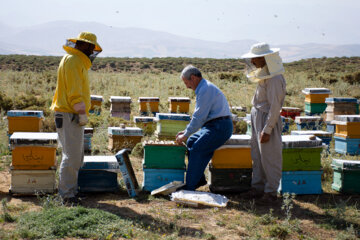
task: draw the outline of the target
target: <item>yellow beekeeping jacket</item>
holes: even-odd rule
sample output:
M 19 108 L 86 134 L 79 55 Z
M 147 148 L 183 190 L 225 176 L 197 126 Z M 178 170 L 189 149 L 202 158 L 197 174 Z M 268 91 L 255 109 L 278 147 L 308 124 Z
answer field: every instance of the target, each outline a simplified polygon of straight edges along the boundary
M 57 85 L 53 99 L 52 104 L 50 108 L 51 110 L 60 112 L 77 113 L 73 108 L 74 104 L 81 102 L 84 102 L 86 107 L 86 113 L 88 114 L 91 104 L 89 83 L 88 72 L 92 64 L 89 58 L 83 53 L 79 50 L 68 46 L 64 46 L 64 48 L 67 53 L 62 59 L 59 65 L 57 76 Z

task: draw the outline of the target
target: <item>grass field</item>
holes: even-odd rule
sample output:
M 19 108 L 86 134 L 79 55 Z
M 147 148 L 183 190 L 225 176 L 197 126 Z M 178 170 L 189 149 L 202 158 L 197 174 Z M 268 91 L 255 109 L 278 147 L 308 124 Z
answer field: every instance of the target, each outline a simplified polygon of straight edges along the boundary
M 121 189 L 118 193 L 94 194 L 88 195 L 81 207 L 64 207 L 55 196 L 32 196 L 18 197 L 9 195 L 10 175 L 8 171 L 11 163 L 11 154 L 8 149 L 6 111 L 12 109 L 24 109 L 43 110 L 45 115 L 44 131 L 55 131 L 52 113 L 49 108 L 56 85 L 56 71 L 60 57 L 20 56 L 0 56 L 0 108 L 1 112 L 0 127 L 0 198 L 3 199 L 0 214 L 0 239 L 174 239 L 355 239 L 360 236 L 360 195 L 341 195 L 331 189 L 332 174 L 331 159 L 345 157 L 333 152 L 333 142 L 329 153 L 323 152 L 322 157 L 324 195 L 285 196 L 279 204 L 273 206 L 259 205 L 244 194 L 228 195 L 230 201 L 227 208 L 193 208 L 178 206 L 166 198 L 153 197 L 143 193 L 135 199 L 129 199 L 119 176 Z M 89 74 L 91 83 L 91 94 L 102 95 L 104 99 L 101 116 L 91 115 L 89 124 L 95 131 L 92 141 L 94 154 L 101 155 L 115 154 L 107 149 L 107 126 L 119 126 L 123 121 L 129 126 L 134 123 L 109 117 L 109 96 L 132 96 L 132 116 L 138 116 L 138 97 L 160 97 L 160 112 L 168 112 L 168 96 L 188 97 L 192 98 L 191 111 L 194 107 L 195 97 L 193 91 L 186 89 L 178 74 L 186 64 L 193 64 L 201 69 L 205 77 L 220 87 L 226 96 L 231 106 L 244 106 L 249 110 L 251 106 L 251 99 L 256 86 L 248 82 L 242 72 L 244 64 L 236 59 L 202 59 L 180 58 L 132 59 L 100 58 L 95 60 L 94 66 Z M 304 96 L 300 91 L 307 87 L 327 87 L 333 92 L 333 97 L 353 97 L 360 98 L 360 58 L 325 58 L 304 60 L 286 64 L 287 94 L 284 105 L 304 108 Z M 141 154 L 135 151 L 130 157 L 139 182 L 142 182 Z M 350 159 L 360 160 L 359 156 L 345 156 Z M 209 191 L 207 186 L 199 190 Z M 238 131 L 244 132 L 243 125 Z M 290 128 L 295 129 L 294 123 Z

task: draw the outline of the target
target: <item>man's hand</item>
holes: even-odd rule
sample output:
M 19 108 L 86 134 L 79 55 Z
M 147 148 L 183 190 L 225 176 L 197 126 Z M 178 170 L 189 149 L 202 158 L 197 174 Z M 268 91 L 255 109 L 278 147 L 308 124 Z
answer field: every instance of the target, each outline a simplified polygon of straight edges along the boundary
M 84 102 L 80 102 L 75 104 L 74 103 L 73 107 L 76 112 L 80 115 L 82 114 L 86 114 L 85 109 L 86 109 L 85 104 Z
M 79 114 L 79 125 L 82 126 L 86 125 L 88 122 L 88 118 L 86 114 Z
M 184 133 L 179 132 L 176 137 L 176 142 L 179 144 L 183 144 L 181 143 L 187 142 L 185 141 L 189 138 L 183 134 Z
M 260 143 L 265 143 L 269 141 L 270 139 L 270 134 L 269 134 L 262 132 L 260 138 Z

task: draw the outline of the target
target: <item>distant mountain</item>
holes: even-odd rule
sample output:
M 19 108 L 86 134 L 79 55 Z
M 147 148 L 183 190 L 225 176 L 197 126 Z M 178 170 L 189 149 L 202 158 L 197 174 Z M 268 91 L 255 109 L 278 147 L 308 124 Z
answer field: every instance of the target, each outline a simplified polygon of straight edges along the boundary
M 64 53 L 62 46 L 65 42 L 65 38 L 76 37 L 79 32 L 84 31 L 90 31 L 96 33 L 99 41 L 104 51 L 100 56 L 107 57 L 192 57 L 215 58 L 238 58 L 244 53 L 248 51 L 251 45 L 258 41 L 252 40 L 242 40 L 226 42 L 227 43 L 200 40 L 176 35 L 164 32 L 135 28 L 121 28 L 109 26 L 103 24 L 92 22 L 57 21 L 24 28 L 13 28 L 0 23 L 0 54 L 52 55 L 63 55 Z M 360 44 L 348 45 L 329 45 L 311 43 L 302 45 L 288 45 L 272 46 L 281 48 L 281 55 L 286 62 L 315 57 L 356 56 L 360 56 Z

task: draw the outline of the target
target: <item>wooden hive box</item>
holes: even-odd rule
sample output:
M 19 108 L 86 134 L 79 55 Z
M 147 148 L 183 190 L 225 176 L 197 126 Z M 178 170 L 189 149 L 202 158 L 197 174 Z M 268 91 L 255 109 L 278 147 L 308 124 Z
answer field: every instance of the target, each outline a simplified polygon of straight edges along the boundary
M 133 119 L 134 122 L 136 126 L 142 129 L 143 129 L 144 133 L 152 133 L 154 132 L 156 128 L 155 117 L 151 117 L 135 116 Z
M 322 126 L 321 125 L 323 122 L 321 117 L 317 116 L 298 116 L 295 118 L 295 122 L 297 125 L 297 129 L 300 130 L 320 130 Z
M 151 191 L 161 187 L 171 182 L 176 181 L 184 182 L 184 178 L 185 170 L 183 169 L 152 169 L 144 168 L 143 171 L 143 182 L 142 187 L 144 191 Z
M 87 153 L 91 153 L 91 139 L 93 135 L 93 128 L 84 128 L 84 152 Z
M 251 149 L 250 144 L 251 136 L 247 135 L 232 135 L 230 139 L 222 146 L 215 151 L 213 156 L 211 162 L 213 168 L 227 168 L 225 169 L 234 168 L 252 168 Z
M 153 114 L 154 116 L 158 111 L 159 113 L 159 104 L 160 100 L 159 97 L 139 97 L 138 101 L 139 103 L 139 110 L 142 116 L 143 115 L 147 115 L 149 112 Z
M 356 155 L 360 155 L 360 138 L 348 138 L 340 137 L 335 135 L 334 137 L 335 141 L 335 151 L 342 154 Z
M 283 148 L 282 152 L 283 158 L 283 164 L 282 171 L 317 171 L 321 169 L 321 153 L 323 149 L 322 146 L 322 140 L 312 135 L 283 135 L 282 138 Z M 314 140 L 311 139 L 314 138 Z
M 332 139 L 332 133 L 330 132 L 319 130 L 301 130 L 299 131 L 291 131 L 291 135 L 313 135 L 321 139 L 323 143 L 329 145 Z
M 38 132 L 42 131 L 42 121 L 44 117 L 43 112 L 44 111 L 22 110 L 12 110 L 7 112 L 8 128 L 8 134 L 11 134 L 15 132 Z
M 11 185 L 8 193 L 15 194 L 25 194 L 46 193 L 54 193 L 56 188 L 55 174 L 56 170 L 11 170 Z
M 241 192 L 249 190 L 251 186 L 252 174 L 252 168 L 228 168 L 230 169 L 222 168 L 214 168 L 210 163 L 209 168 L 209 178 L 208 182 L 210 191 L 216 193 L 225 193 L 229 192 L 233 193 L 237 192 Z
M 302 111 L 300 108 L 292 107 L 282 107 L 281 116 L 285 117 L 289 117 L 293 119 L 294 121 L 296 116 L 300 116 L 300 115 Z
M 356 98 L 348 98 L 340 97 L 342 98 L 337 97 L 339 98 L 326 98 L 326 101 L 327 107 L 325 111 L 326 113 L 326 121 L 330 121 L 334 120 L 336 115 L 352 115 L 359 114 L 358 101 Z
M 143 166 L 144 168 L 159 169 L 185 169 L 185 161 L 186 147 L 182 145 L 178 145 L 173 142 L 167 142 L 163 143 L 159 142 L 151 143 L 153 142 L 144 142 L 144 155 Z
M 168 98 L 169 104 L 169 112 L 172 113 L 189 113 L 190 102 L 191 102 L 190 98 L 186 97 L 170 97 Z
M 109 141 L 108 149 L 117 151 L 124 148 L 128 148 L 132 149 L 137 143 L 141 142 L 141 140 L 143 136 L 143 131 L 141 128 L 135 127 L 108 127 L 108 131 Z
M 313 103 L 305 102 L 305 114 L 309 116 L 314 115 L 318 115 L 324 113 L 326 109 L 327 105 L 326 103 Z
M 56 169 L 56 157 L 57 141 L 58 135 L 57 133 L 27 132 L 14 132 L 10 138 L 10 143 L 12 151 L 12 164 L 11 168 L 17 170 L 34 170 L 36 169 L 41 170 Z
M 111 106 L 110 107 L 110 112 L 112 117 L 117 117 L 122 118 L 126 120 L 130 120 L 131 108 L 131 97 L 111 96 L 110 99 Z
M 82 166 L 79 171 L 78 181 L 79 191 L 84 192 L 115 192 L 119 190 L 117 178 L 117 173 L 120 171 L 118 162 L 115 156 L 84 156 L 84 161 Z
M 329 89 L 325 88 L 305 88 L 305 89 L 301 91 L 305 94 L 305 102 L 312 103 L 325 103 L 325 99 L 328 98 L 331 93 L 331 92 Z
M 99 95 L 92 95 L 90 96 L 91 98 L 91 104 L 89 112 L 91 113 L 95 113 L 95 114 L 99 115 L 101 111 L 101 106 L 103 101 L 103 97 Z
M 322 171 L 286 171 L 282 173 L 282 177 L 280 182 L 279 191 L 283 194 L 285 193 L 301 195 L 306 194 L 322 194 L 321 179 Z
M 360 184 L 359 186 L 360 178 L 360 161 L 356 160 L 333 159 L 331 165 L 334 172 L 333 178 L 332 189 L 347 194 L 359 194 L 360 192 Z
M 172 114 L 161 113 L 157 113 L 156 116 L 155 120 L 157 124 L 156 129 L 156 133 L 158 136 L 175 137 L 178 132 L 181 131 L 185 130 L 186 126 L 189 124 L 190 120 L 190 116 L 186 114 L 178 114 L 170 113 Z
M 339 137 L 359 139 L 360 137 L 360 115 L 337 115 L 332 123 L 336 123 L 336 127 L 335 136 Z

